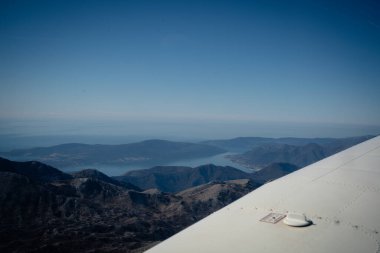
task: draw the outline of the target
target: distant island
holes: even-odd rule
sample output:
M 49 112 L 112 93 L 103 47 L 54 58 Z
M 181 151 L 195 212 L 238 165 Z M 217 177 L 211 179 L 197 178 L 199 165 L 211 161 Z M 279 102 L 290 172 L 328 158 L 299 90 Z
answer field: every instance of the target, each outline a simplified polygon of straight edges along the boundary
M 77 143 L 65 144 L 48 147 L 39 147 L 0 153 L 0 156 L 17 161 L 25 161 L 34 160 L 69 171 L 87 168 L 96 168 L 107 174 L 108 166 L 119 167 L 117 175 L 122 173 L 122 169 L 127 166 L 133 170 L 140 167 L 147 168 L 171 165 L 176 162 L 184 166 L 189 166 L 184 162 L 204 158 L 202 164 L 213 163 L 212 156 L 226 154 L 225 158 L 233 162 L 228 164 L 221 163 L 216 165 L 227 166 L 240 165 L 248 169 L 257 170 L 264 168 L 274 162 L 292 164 L 298 167 L 302 167 L 366 140 L 374 136 L 360 136 L 362 137 L 342 138 L 277 138 L 245 137 L 223 140 L 213 140 L 196 143 L 184 142 L 176 142 L 164 140 L 148 140 L 134 143 L 118 145 L 106 145 L 98 144 L 92 145 Z
M 185 159 L 192 159 L 211 156 L 226 152 L 224 149 L 206 144 L 182 142 L 175 142 L 163 140 L 148 140 L 135 143 L 119 145 L 102 145 L 100 144 L 92 145 L 76 143 L 65 144 L 48 147 L 39 147 L 28 149 L 16 150 L 0 153 L 0 156 L 19 161 L 36 160 L 53 166 L 62 168 L 69 167 L 91 167 L 133 165 L 144 164 L 154 166 Z

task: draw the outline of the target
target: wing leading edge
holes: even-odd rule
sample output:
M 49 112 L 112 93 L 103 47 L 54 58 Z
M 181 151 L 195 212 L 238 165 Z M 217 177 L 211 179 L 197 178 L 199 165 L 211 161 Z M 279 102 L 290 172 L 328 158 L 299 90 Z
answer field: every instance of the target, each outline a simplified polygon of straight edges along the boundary
M 147 251 L 151 253 L 160 252 L 279 252 L 380 252 L 380 136 L 374 138 L 306 167 L 296 172 L 267 184 L 200 221 Z M 292 226 L 299 223 L 302 226 Z

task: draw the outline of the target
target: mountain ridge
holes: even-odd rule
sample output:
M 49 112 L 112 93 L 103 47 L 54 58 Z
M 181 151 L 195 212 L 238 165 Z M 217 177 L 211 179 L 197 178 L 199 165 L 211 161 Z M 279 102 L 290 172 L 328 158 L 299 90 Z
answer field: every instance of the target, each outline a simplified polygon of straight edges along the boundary
M 262 144 L 285 144 L 297 146 L 303 146 L 310 143 L 314 143 L 323 146 L 333 146 L 332 150 L 333 149 L 343 149 L 349 147 L 369 139 L 375 137 L 375 135 L 367 135 L 363 136 L 341 138 L 310 138 L 288 137 L 275 138 L 263 137 L 238 137 L 230 139 L 222 139 L 210 140 L 199 142 L 201 143 L 218 147 L 234 152 L 245 152 L 249 150 Z
M 20 163 L 2 159 L 0 174 L 0 252 L 94 252 L 94 250 L 102 252 L 140 252 L 165 239 L 204 217 L 255 189 L 261 185 L 250 180 L 239 180 L 223 182 L 212 182 L 174 194 L 161 192 L 156 190 L 140 191 L 133 189 L 128 189 L 111 178 L 95 170 L 87 170 L 69 175 L 65 179 L 35 180 L 30 178 L 30 174 L 21 174 L 24 170 L 34 171 L 34 164 L 30 162 L 24 163 L 23 171 L 12 170 Z M 50 175 L 51 166 L 46 166 L 46 172 Z
M 195 167 L 195 168 L 183 166 L 157 166 L 149 169 L 130 171 L 121 176 L 115 177 L 114 178 L 121 181 L 133 184 L 143 189 L 157 188 L 166 192 L 178 192 L 187 188 L 200 185 L 208 182 L 217 180 L 220 181 L 247 178 L 247 174 L 242 171 L 232 167 L 226 166 L 218 166 L 211 164 Z
M 34 180 L 39 181 L 47 182 L 57 180 L 63 180 L 70 179 L 73 177 L 53 167 L 36 161 L 22 162 L 14 162 L 0 157 L 0 171 L 5 171 L 17 173 L 29 177 Z
M 209 145 L 186 142 L 176 142 L 153 139 L 135 143 L 114 145 L 93 144 L 70 143 L 46 147 L 40 147 L 29 149 L 21 149 L 0 153 L 1 156 L 11 159 L 14 158 L 25 160 L 33 159 L 57 167 L 84 166 L 118 165 L 129 164 L 137 164 L 164 163 L 187 159 L 191 159 L 210 156 L 226 152 L 223 149 Z
M 320 145 L 314 143 L 310 143 L 303 146 L 298 146 L 285 144 L 273 143 L 267 143 L 256 147 L 244 153 L 236 155 L 231 155 L 227 157 L 232 161 L 257 170 L 265 167 L 273 163 L 288 163 L 296 165 L 298 167 L 305 167 L 305 166 L 329 156 L 328 151 Z
M 178 192 L 207 183 L 228 181 L 235 180 L 251 180 L 256 183 L 262 184 L 293 172 L 299 169 L 299 167 L 295 165 L 287 163 L 272 163 L 257 172 L 249 173 L 227 166 L 218 166 L 211 164 L 196 167 L 174 166 L 157 166 L 150 169 L 132 171 L 128 172 L 121 176 L 112 177 L 117 180 L 135 185 L 143 190 L 156 189 L 165 192 L 174 193 Z

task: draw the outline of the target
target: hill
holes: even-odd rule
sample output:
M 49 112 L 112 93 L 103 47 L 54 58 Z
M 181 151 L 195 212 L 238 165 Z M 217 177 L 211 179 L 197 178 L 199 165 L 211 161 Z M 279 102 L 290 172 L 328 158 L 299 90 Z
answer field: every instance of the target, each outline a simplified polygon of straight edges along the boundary
M 109 177 L 103 173 L 95 169 L 85 169 L 80 171 L 72 173 L 70 174 L 75 178 L 86 178 L 98 180 L 102 181 L 115 185 L 139 191 L 141 191 L 141 189 L 134 185 L 129 183 L 119 181 Z
M 200 166 L 195 168 L 179 166 L 159 166 L 149 169 L 132 171 L 128 172 L 122 176 L 114 177 L 116 179 L 125 182 L 133 184 L 143 189 L 157 188 L 161 191 L 168 192 L 178 192 L 188 188 L 214 181 L 224 181 L 228 180 L 249 178 L 249 174 L 237 169 L 230 167 L 217 166 L 211 164 Z
M 48 182 L 60 180 L 64 180 L 71 179 L 73 176 L 66 174 L 62 172 L 57 169 L 42 163 L 34 161 L 26 162 L 14 162 L 0 157 L 0 172 L 11 172 L 23 175 L 35 181 Z
M 20 150 L 16 150 L 0 154 L 4 157 L 11 159 L 15 158 L 18 160 L 36 160 L 57 167 L 68 167 L 89 166 L 112 165 L 135 164 L 153 164 L 155 165 L 185 159 L 190 159 L 211 156 L 225 152 L 223 149 L 205 144 L 199 144 L 180 142 L 175 142 L 160 140 L 149 140 L 141 142 L 119 145 L 100 145 L 74 144 L 65 144 L 49 147 L 44 147 Z
M 313 143 L 324 147 L 330 149 L 330 153 L 337 152 L 364 141 L 374 137 L 375 136 L 359 136 L 361 137 L 338 138 L 295 138 L 291 137 L 281 138 L 274 138 L 252 137 L 240 137 L 231 139 L 219 140 L 214 140 L 204 141 L 200 143 L 210 145 L 217 147 L 233 152 L 245 152 L 262 145 L 284 144 L 288 145 L 297 146 L 302 146 Z
M 254 148 L 242 154 L 228 156 L 228 158 L 235 162 L 254 169 L 260 169 L 265 167 L 273 163 L 287 163 L 296 165 L 298 167 L 303 167 L 307 165 L 327 157 L 326 150 L 318 144 L 308 144 L 304 146 L 296 146 L 284 144 L 266 144 Z
M 239 154 L 225 156 L 230 160 L 243 166 L 257 170 L 257 169 L 261 169 L 273 163 L 287 163 L 295 165 L 298 167 L 303 167 L 313 163 L 366 140 L 372 136 L 364 136 L 362 137 L 357 137 L 337 139 L 324 138 L 320 139 L 293 138 L 265 139 L 260 139 L 260 143 L 255 142 L 254 146 L 249 150 Z M 255 141 L 249 138 L 244 141 L 251 144 Z M 227 141 L 227 143 L 231 142 L 237 144 L 236 139 Z
M 272 181 L 279 178 L 291 173 L 299 169 L 300 168 L 295 165 L 287 163 L 273 163 L 256 172 L 251 174 L 251 178 L 254 179 L 255 182 L 263 184 L 269 181 Z
M 150 169 L 133 171 L 127 172 L 124 176 L 113 177 L 113 178 L 123 182 L 135 185 L 144 190 L 151 189 L 156 189 L 160 191 L 173 193 L 182 191 L 186 189 L 209 183 L 236 180 L 251 180 L 251 183 L 260 184 L 273 180 L 286 175 L 299 169 L 299 167 L 295 165 L 287 163 L 272 163 L 256 173 L 247 173 L 228 166 L 225 167 L 212 165 L 205 165 L 193 168 L 189 167 L 173 166 L 158 166 Z

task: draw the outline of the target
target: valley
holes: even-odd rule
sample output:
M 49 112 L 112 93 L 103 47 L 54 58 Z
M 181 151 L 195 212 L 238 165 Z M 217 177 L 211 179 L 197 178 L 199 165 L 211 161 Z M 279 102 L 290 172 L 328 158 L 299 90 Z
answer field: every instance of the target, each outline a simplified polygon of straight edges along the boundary
M 142 252 L 147 249 L 268 182 L 284 176 L 325 157 L 369 138 L 367 135 L 362 137 L 341 139 L 303 139 L 293 138 L 279 139 L 243 138 L 214 141 L 206 143 L 186 143 L 154 140 L 124 145 L 101 145 L 69 144 L 1 153 L 7 157 L 18 156 L 20 160 L 16 161 L 0 158 L 0 252 Z M 147 159 L 154 162 L 152 167 L 127 170 L 120 169 L 111 173 L 103 165 L 117 161 L 117 165 L 125 164 L 142 165 Z M 55 165 L 76 164 L 81 168 L 74 172 L 68 172 Z M 250 168 L 241 169 L 230 166 L 234 162 Z M 213 157 L 218 161 L 225 164 L 206 163 Z M 181 165 L 181 161 L 193 162 L 194 166 Z M 87 169 L 90 165 L 100 169 Z M 204 163 L 200 165 L 193 161 Z

